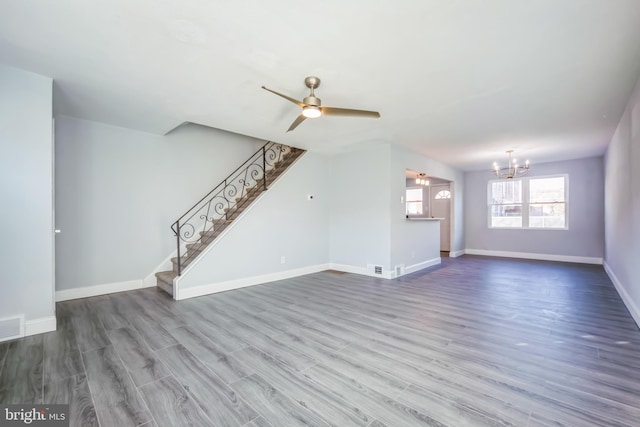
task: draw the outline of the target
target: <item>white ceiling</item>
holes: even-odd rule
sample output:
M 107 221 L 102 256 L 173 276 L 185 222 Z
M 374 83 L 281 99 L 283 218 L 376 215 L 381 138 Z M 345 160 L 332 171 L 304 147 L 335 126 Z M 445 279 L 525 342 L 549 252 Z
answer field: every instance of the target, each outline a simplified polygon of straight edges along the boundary
M 640 71 L 640 0 L 421 0 L 407 1 L 353 0 L 349 1 L 251 0 L 5 0 L 0 3 L 0 62 L 55 78 L 55 113 L 162 134 L 187 121 L 319 151 L 339 150 L 360 143 L 394 143 L 466 170 L 489 168 L 494 160 L 506 159 L 505 150 L 515 148 L 517 156 L 539 162 L 601 155 L 617 124 Z M 297 106 L 259 88 L 263 85 L 300 99 L 308 93 L 303 81 L 307 75 L 317 75 L 323 81 L 316 93 L 327 106 L 378 110 L 381 119 L 330 117 L 306 121 L 291 133 L 284 132 L 299 113 Z

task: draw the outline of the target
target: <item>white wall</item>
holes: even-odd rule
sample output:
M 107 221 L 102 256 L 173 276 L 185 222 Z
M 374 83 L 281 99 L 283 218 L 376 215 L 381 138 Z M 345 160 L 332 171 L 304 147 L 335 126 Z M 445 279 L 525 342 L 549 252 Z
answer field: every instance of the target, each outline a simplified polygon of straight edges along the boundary
M 179 282 L 180 297 L 197 295 L 255 283 L 255 281 L 241 281 L 248 278 L 262 277 L 258 282 L 268 281 L 267 276 L 280 278 L 293 270 L 296 274 L 327 269 L 329 264 L 329 218 L 330 192 L 327 173 L 330 161 L 322 155 L 307 152 L 258 199 L 215 241 L 207 248 L 207 252 L 196 261 L 188 266 Z M 313 199 L 309 201 L 307 195 L 312 195 Z M 281 257 L 285 258 L 285 264 L 281 263 Z
M 640 196 L 640 169 L 636 166 L 640 161 L 640 80 L 636 86 L 606 153 L 605 161 L 605 268 L 614 282 L 622 298 L 638 324 L 640 325 L 640 265 Z
M 56 240 L 57 260 L 56 264 L 57 290 L 63 290 L 144 279 L 175 250 L 175 239 L 169 225 L 250 156 L 263 143 L 251 138 L 196 125 L 182 126 L 167 136 L 163 136 L 60 116 L 56 121 L 56 222 L 61 231 Z
M 52 79 L 9 67 L 0 66 L 0 205 L 0 263 L 1 279 L 0 318 L 23 314 L 27 322 L 27 334 L 55 329 L 53 290 L 54 286 L 53 259 L 53 151 L 52 128 Z M 43 323 L 40 330 L 32 323 L 39 318 Z
M 465 212 L 466 246 L 468 250 L 493 251 L 557 256 L 568 261 L 601 262 L 604 252 L 604 179 L 603 158 L 591 158 L 532 165 L 529 177 L 568 174 L 568 230 L 520 230 L 490 229 L 488 225 L 487 190 L 488 182 L 496 177 L 489 171 L 471 172 L 465 173 Z
M 325 173 L 323 179 L 329 180 L 331 189 L 330 254 L 331 262 L 350 271 L 363 272 L 368 264 L 380 265 L 386 270 L 391 270 L 390 247 L 391 243 L 389 198 L 391 181 L 390 176 L 390 158 L 391 150 L 389 144 L 372 144 L 371 146 L 355 151 L 342 153 L 331 157 L 331 167 Z

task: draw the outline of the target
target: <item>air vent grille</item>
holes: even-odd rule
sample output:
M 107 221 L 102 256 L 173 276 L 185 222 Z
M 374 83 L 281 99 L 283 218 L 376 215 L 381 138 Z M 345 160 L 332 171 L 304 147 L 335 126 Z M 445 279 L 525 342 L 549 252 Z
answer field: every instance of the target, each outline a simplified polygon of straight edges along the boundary
M 366 273 L 367 275 L 376 276 L 383 276 L 384 274 L 383 266 L 381 265 L 371 264 L 367 264 L 366 269 Z

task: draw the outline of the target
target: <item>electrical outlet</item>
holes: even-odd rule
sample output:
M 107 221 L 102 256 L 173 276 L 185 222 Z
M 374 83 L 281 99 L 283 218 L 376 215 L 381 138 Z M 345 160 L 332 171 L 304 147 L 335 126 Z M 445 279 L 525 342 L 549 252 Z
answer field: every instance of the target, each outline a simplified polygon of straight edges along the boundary
M 286 260 L 284 255 L 282 256 L 281 256 L 280 260 L 281 264 L 285 264 Z
M 415 258 L 415 252 L 412 251 L 411 256 L 413 258 Z

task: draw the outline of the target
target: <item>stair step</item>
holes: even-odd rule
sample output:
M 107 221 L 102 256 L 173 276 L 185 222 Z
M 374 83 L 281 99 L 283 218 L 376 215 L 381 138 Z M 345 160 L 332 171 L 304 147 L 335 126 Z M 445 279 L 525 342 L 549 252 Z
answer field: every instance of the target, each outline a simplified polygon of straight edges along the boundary
M 251 203 L 244 203 L 241 205 L 237 205 L 231 208 L 228 208 L 223 211 L 227 214 L 230 212 L 241 212 L 248 208 L 250 204 Z
M 197 253 L 193 256 L 188 256 L 190 255 L 186 254 L 181 257 L 181 267 L 183 270 L 197 257 Z M 177 261 L 178 257 L 173 257 L 171 258 L 172 266 L 172 270 L 177 276 L 178 270 Z
M 186 246 L 188 253 L 193 252 L 201 252 L 207 245 L 198 241 L 197 242 L 189 244 L 186 245 Z
M 164 272 L 159 272 L 155 274 L 157 281 L 157 286 L 163 290 L 173 296 L 173 279 L 177 276 L 177 272 L 171 271 L 162 271 Z

